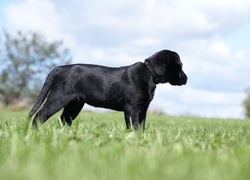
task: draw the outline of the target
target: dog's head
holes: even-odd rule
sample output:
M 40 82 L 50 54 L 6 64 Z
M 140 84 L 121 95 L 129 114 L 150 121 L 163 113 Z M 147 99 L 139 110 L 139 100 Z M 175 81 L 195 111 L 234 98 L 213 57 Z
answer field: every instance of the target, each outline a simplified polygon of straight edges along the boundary
M 164 79 L 165 80 L 160 83 L 168 82 L 172 85 L 177 85 L 179 86 L 184 85 L 187 83 L 187 79 L 188 79 L 182 68 L 183 65 L 178 54 L 175 52 L 168 50 L 163 50 L 156 53 L 152 56 L 148 58 L 153 67 L 153 68 L 158 75 Z

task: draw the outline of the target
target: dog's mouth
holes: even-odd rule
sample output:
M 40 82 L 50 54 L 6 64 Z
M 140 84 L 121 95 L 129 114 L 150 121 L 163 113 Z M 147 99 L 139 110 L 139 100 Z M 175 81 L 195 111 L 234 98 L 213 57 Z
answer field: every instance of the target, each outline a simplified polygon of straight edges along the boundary
M 187 83 L 187 79 L 188 79 L 186 75 L 182 70 L 180 73 L 179 71 L 178 77 L 175 78 L 171 80 L 171 78 L 169 82 L 171 85 L 177 85 L 178 86 L 185 85 Z
M 181 80 L 173 82 L 168 82 L 172 85 L 177 86 L 185 85 L 187 82 L 187 80 L 185 80 L 181 79 Z

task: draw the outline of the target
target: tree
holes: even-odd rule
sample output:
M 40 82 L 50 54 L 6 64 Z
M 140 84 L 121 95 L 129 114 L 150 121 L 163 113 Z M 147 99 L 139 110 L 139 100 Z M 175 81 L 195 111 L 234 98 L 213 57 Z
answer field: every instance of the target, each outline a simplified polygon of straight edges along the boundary
M 0 99 L 6 106 L 23 98 L 34 99 L 38 94 L 40 90 L 42 83 L 49 72 L 53 68 L 59 65 L 64 64 L 68 64 L 71 60 L 68 49 L 62 47 L 63 43 L 62 41 L 47 42 L 42 34 L 34 32 L 23 33 L 19 30 L 15 36 L 11 35 L 5 31 L 3 34 L 4 39 L 1 43 L 0 70 Z
M 247 91 L 247 96 L 243 104 L 245 109 L 246 116 L 249 118 L 250 118 L 250 90 Z

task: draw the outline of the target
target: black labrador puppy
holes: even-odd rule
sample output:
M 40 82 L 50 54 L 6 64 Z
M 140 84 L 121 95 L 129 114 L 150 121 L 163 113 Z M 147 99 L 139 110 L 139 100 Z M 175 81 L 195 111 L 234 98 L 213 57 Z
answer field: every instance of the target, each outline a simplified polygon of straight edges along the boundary
M 144 131 L 145 128 L 146 114 L 148 107 L 154 96 L 155 89 L 157 84 L 169 82 L 172 85 L 184 85 L 187 81 L 187 77 L 183 70 L 179 55 L 175 52 L 168 50 L 162 50 L 147 58 L 144 63 L 138 62 L 132 65 L 116 68 L 107 67 L 103 66 L 86 64 L 77 64 L 61 66 L 57 67 L 50 72 L 43 86 L 40 94 L 29 114 L 30 119 L 36 112 L 35 117 L 33 121 L 33 125 L 37 125 L 37 121 L 44 122 L 54 114 L 63 108 L 64 108 L 61 118 L 62 123 L 65 124 L 71 125 L 73 120 L 76 118 L 85 103 L 97 107 L 102 107 L 124 112 L 126 127 L 131 128 L 131 121 L 134 129 L 138 129 L 141 125 Z

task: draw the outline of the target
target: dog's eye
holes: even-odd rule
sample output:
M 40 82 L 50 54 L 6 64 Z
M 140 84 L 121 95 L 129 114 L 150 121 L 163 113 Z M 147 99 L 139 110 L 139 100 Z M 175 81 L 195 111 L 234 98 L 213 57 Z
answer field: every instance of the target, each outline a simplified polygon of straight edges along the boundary
M 177 72 L 181 71 L 182 67 L 181 64 L 177 63 L 175 63 L 173 67 L 176 72 L 177 70 Z

